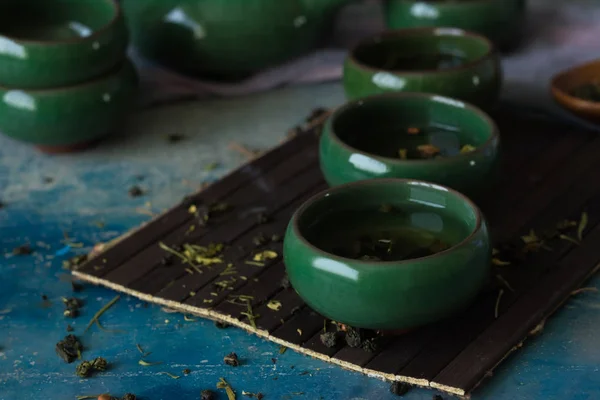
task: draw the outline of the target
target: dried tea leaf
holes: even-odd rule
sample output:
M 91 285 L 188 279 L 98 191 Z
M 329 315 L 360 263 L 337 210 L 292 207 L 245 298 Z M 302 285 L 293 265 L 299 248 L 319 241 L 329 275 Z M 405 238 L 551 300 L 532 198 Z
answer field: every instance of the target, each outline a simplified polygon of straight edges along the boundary
M 274 311 L 278 311 L 281 309 L 282 305 L 280 301 L 276 300 L 271 300 L 267 303 L 267 307 L 272 310 Z
M 199 400 L 216 400 L 217 398 L 214 392 L 210 390 L 202 390 L 201 395 L 201 399 Z
M 339 337 L 338 332 L 325 332 L 327 333 L 322 333 L 320 336 L 320 340 L 323 345 L 329 348 L 332 348 L 337 346 L 337 342 L 338 338 Z
M 152 366 L 161 364 L 164 362 L 147 362 L 143 360 L 139 360 L 138 363 L 139 365 L 144 366 Z
M 492 258 L 492 264 L 496 266 L 506 266 L 511 265 L 511 263 L 507 261 L 500 260 L 499 258 Z
M 235 393 L 231 387 L 225 380 L 224 378 L 220 378 L 220 379 L 216 386 L 219 389 L 225 389 L 228 399 L 229 400 L 236 400 L 236 396 Z
M 437 147 L 433 145 L 429 144 L 418 145 L 417 148 L 418 152 L 420 153 L 421 157 L 426 158 L 431 158 L 439 154 L 440 154 L 440 149 Z
M 577 233 L 577 237 L 579 241 L 583 241 L 583 234 L 587 226 L 588 222 L 588 216 L 587 212 L 583 212 L 580 219 L 578 226 Z
M 393 382 L 390 387 L 390 392 L 398 396 L 402 396 L 406 394 L 411 388 L 412 387 L 408 384 L 403 382 Z
M 499 310 L 501 299 L 504 293 L 504 289 L 500 289 L 496 300 L 494 312 L 494 318 L 497 319 L 499 315 Z
M 399 158 L 405 160 L 407 159 L 408 151 L 407 149 L 402 148 L 398 150 L 398 154 Z
M 579 246 L 581 243 L 577 240 L 573 238 L 570 236 L 564 234 L 560 234 L 559 237 L 562 240 L 564 240 L 572 243 Z
M 274 259 L 278 257 L 278 253 L 274 251 L 270 250 L 265 250 L 255 254 L 253 257 L 253 261 L 262 262 L 263 262 Z
M 287 347 L 283 346 L 281 346 L 280 345 L 279 354 L 283 354 L 287 351 Z
M 157 373 L 159 374 L 163 374 L 168 376 L 173 379 L 178 379 L 181 377 L 176 375 L 175 375 L 171 373 L 164 371 L 160 372 Z
M 68 363 L 72 363 L 76 359 L 81 357 L 81 352 L 83 351 L 83 347 L 78 339 L 75 335 L 70 334 L 56 344 L 56 352 L 64 361 Z
M 472 152 L 476 150 L 476 147 L 469 144 L 466 144 L 461 147 L 460 152 L 462 154 L 464 154 Z
M 236 353 L 234 352 L 231 353 L 225 356 L 223 360 L 225 364 L 234 367 L 236 367 L 240 365 L 240 361 Z

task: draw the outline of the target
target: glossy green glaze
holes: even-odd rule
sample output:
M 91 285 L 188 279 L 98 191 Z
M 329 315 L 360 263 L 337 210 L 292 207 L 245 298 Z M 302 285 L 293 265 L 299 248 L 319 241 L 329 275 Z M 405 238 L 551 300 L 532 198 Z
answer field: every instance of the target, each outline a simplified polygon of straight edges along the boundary
M 128 39 L 127 30 L 119 7 L 115 0 L 5 0 L 0 3 L 0 86 L 16 88 L 35 89 L 56 87 L 80 83 L 97 77 L 109 71 L 122 61 L 125 56 Z
M 436 0 L 423 1 L 413 0 L 386 0 L 384 8 L 387 26 L 391 29 L 421 27 L 454 27 L 479 33 L 487 37 L 500 47 L 509 47 L 515 45 L 521 35 L 526 9 L 526 0 L 478 0 L 458 1 Z
M 388 93 L 352 101 L 334 112 L 325 124 L 320 141 L 320 161 L 321 169 L 328 183 L 333 186 L 355 181 L 377 178 L 405 178 L 429 181 L 451 187 L 477 200 L 491 188 L 497 175 L 500 144 L 500 137 L 495 123 L 482 111 L 466 103 L 435 95 L 412 93 Z M 408 127 L 426 127 L 444 126 L 458 131 L 450 139 L 457 142 L 455 146 L 455 154 L 465 145 L 475 146 L 477 150 L 464 154 L 449 155 L 434 159 L 399 159 L 399 149 L 410 147 L 405 143 L 414 136 L 408 134 Z M 433 137 L 424 142 L 442 147 Z
M 230 79 L 242 78 L 261 69 L 275 65 L 301 55 L 315 48 L 325 32 L 331 24 L 332 18 L 339 7 L 350 0 L 134 0 L 123 0 L 123 6 L 135 46 L 143 55 L 164 65 L 191 75 L 206 75 Z
M 491 259 L 491 249 L 487 227 L 480 212 L 474 204 L 455 191 L 433 184 L 417 181 L 383 179 L 354 183 L 333 188 L 314 196 L 299 208 L 293 216 L 287 229 L 284 242 L 284 260 L 291 284 L 309 306 L 328 318 L 357 327 L 390 330 L 414 328 L 449 316 L 468 305 L 484 285 L 488 277 Z M 430 256 L 399 261 L 364 261 L 337 256 L 318 247 L 310 238 L 318 234 L 321 219 L 334 212 L 370 209 L 377 213 L 382 204 L 393 205 L 398 212 L 407 214 L 412 226 L 437 234 L 451 228 L 443 222 L 448 216 L 459 222 L 463 235 L 458 243 L 450 248 Z M 365 229 L 369 228 L 367 219 Z
M 394 91 L 423 92 L 434 93 L 467 101 L 480 106 L 488 107 L 496 102 L 501 88 L 502 76 L 500 61 L 491 43 L 481 36 L 456 29 L 438 28 L 420 28 L 390 31 L 363 41 L 351 52 L 344 65 L 344 88 L 348 99 L 355 99 L 373 94 Z M 444 69 L 402 70 L 385 69 L 387 63 L 398 57 L 413 57 L 418 59 L 425 55 L 429 56 L 438 54 L 452 54 L 460 57 L 462 65 Z
M 137 75 L 131 63 L 127 61 L 102 78 L 79 85 L 54 89 L 38 90 L 25 90 L 0 87 L 0 133 L 21 141 L 43 146 L 75 146 L 95 140 L 107 135 L 122 121 L 130 109 L 138 82 Z

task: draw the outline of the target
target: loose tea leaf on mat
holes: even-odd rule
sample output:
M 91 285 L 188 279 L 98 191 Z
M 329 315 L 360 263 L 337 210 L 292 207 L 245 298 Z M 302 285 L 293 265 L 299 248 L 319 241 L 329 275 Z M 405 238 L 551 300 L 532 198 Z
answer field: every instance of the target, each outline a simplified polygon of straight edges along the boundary
M 72 363 L 76 359 L 81 357 L 81 352 L 83 351 L 83 347 L 78 339 L 75 335 L 70 334 L 56 344 L 56 352 L 64 361 L 68 363 Z

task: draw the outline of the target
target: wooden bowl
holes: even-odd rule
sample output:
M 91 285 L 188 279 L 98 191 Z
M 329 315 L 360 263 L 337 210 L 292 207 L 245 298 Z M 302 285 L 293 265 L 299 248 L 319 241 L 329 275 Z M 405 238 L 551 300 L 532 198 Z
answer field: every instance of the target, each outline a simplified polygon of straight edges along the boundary
M 572 90 L 584 84 L 589 83 L 595 80 L 600 80 L 600 60 L 597 60 L 580 65 L 564 71 L 554 76 L 551 82 L 551 92 L 555 100 L 560 106 L 574 114 L 589 121 L 596 123 L 600 123 L 600 101 L 596 102 L 583 99 L 575 96 L 571 94 Z

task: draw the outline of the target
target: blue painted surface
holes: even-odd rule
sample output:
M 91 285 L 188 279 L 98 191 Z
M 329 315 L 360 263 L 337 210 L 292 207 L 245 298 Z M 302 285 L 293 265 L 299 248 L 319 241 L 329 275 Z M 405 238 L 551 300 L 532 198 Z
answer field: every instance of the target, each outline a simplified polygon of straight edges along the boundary
M 0 255 L 28 241 L 37 252 L 31 256 L 0 258 L 0 400 L 32 399 L 67 400 L 82 395 L 132 392 L 146 400 L 198 399 L 201 389 L 210 388 L 223 376 L 241 396 L 242 391 L 265 393 L 267 399 L 393 399 L 388 384 L 288 351 L 280 356 L 278 346 L 234 328 L 219 330 L 209 321 L 186 322 L 182 315 L 165 313 L 157 306 L 146 307 L 139 301 L 125 296 L 100 319 L 106 328 L 124 330 L 124 334 L 100 331 L 95 325 L 86 334 L 82 331 L 92 315 L 116 295 L 110 290 L 89 286 L 76 296 L 85 301 L 80 317 L 73 320 L 64 318 L 61 297 L 71 295 L 71 287 L 61 266 L 63 259 L 89 251 L 93 243 L 109 240 L 150 218 L 135 211 L 139 206 L 158 211 L 170 205 L 202 181 L 215 179 L 242 162 L 242 158 L 226 149 L 228 141 L 237 140 L 260 148 L 276 142 L 289 126 L 301 119 L 312 106 L 338 104 L 342 99 L 338 85 L 322 86 L 280 91 L 250 99 L 185 104 L 163 110 L 154 110 L 135 116 L 127 130 L 129 135 L 111 140 L 89 153 L 60 157 L 42 156 L 25 146 L 0 138 L 0 200 L 8 204 L 0 213 Z M 557 315 L 548 322 L 542 336 L 529 342 L 496 371 L 495 376 L 474 393 L 474 399 L 600 399 L 600 339 L 597 334 L 600 323 L 600 294 L 586 292 L 569 301 Z M 74 375 L 75 364 L 65 364 L 54 352 L 54 344 L 66 335 L 66 324 L 70 322 L 85 346 L 84 358 L 103 356 L 112 364 L 110 370 L 83 381 Z M 167 146 L 161 137 L 174 130 L 190 135 L 189 141 L 177 147 Z M 129 199 L 127 190 L 141 173 L 146 178 L 138 184 L 149 191 L 146 197 Z M 237 370 L 222 364 L 222 357 L 233 350 L 245 361 Z M 58 257 L 55 253 L 64 248 L 63 232 L 84 245 Z M 152 353 L 146 361 L 163 361 L 161 365 L 146 367 L 139 365 L 140 356 L 135 344 Z M 417 389 L 404 396 L 408 399 L 431 399 L 433 391 Z M 211 172 L 204 171 L 202 166 L 218 160 L 222 166 Z M 45 307 L 40 296 L 47 295 L 52 305 Z M 160 372 L 167 372 L 182 376 L 177 381 Z M 56 181 L 47 185 L 42 177 L 51 175 Z M 271 124 L 263 123 L 265 116 L 271 116 Z M 599 288 L 600 278 L 589 283 Z M 192 370 L 189 376 L 181 374 L 185 368 Z

